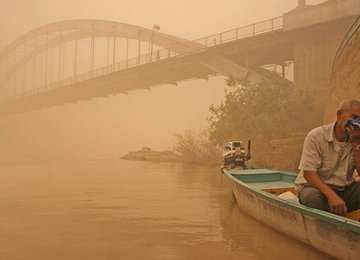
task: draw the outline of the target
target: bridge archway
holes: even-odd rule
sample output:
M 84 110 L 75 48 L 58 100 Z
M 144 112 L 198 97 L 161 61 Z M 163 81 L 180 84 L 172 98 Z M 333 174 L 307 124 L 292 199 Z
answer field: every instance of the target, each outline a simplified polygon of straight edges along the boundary
M 11 78 L 17 73 L 26 67 L 26 64 L 37 59 L 42 55 L 41 60 L 43 73 L 42 77 L 47 78 L 49 72 L 45 71 L 48 66 L 49 60 L 49 50 L 59 47 L 58 58 L 59 63 L 65 62 L 61 57 L 65 52 L 65 47 L 68 43 L 73 42 L 74 62 L 74 74 L 76 74 L 76 54 L 78 50 L 78 42 L 84 39 L 90 39 L 90 54 L 91 58 L 90 70 L 94 70 L 94 44 L 96 38 L 106 38 L 108 41 L 107 51 L 108 61 L 106 67 L 115 66 L 116 44 L 116 39 L 121 38 L 126 39 L 128 45 L 128 40 L 136 40 L 138 45 L 138 50 L 135 56 L 139 59 L 134 62 L 140 64 L 142 58 L 149 58 L 143 56 L 144 50 L 141 51 L 141 44 L 146 42 L 149 46 L 150 51 L 150 44 L 162 48 L 162 55 L 172 56 L 178 54 L 182 54 L 190 50 L 203 47 L 201 45 L 175 36 L 165 34 L 149 29 L 133 25 L 110 21 L 100 20 L 72 20 L 54 23 L 37 28 L 18 38 L 0 53 L 0 82 L 2 89 L 6 86 Z M 128 46 L 122 47 L 126 49 L 126 55 L 122 60 L 129 59 Z M 109 59 L 109 45 L 112 44 L 111 56 Z M 35 64 L 33 70 L 38 70 L 39 64 Z M 62 78 L 59 74 L 58 80 Z M 38 60 L 34 63 L 40 63 Z
M 1 103 L 7 104 L 16 102 L 20 105 L 24 98 L 30 101 L 32 97 L 42 96 L 51 91 L 51 96 L 58 94 L 62 96 L 68 95 L 71 91 L 68 86 L 79 85 L 82 81 L 89 85 L 91 80 L 96 81 L 92 89 L 110 81 L 102 78 L 108 75 L 116 73 L 116 84 L 127 84 L 128 81 L 121 79 L 117 72 L 141 65 L 152 66 L 152 62 L 176 57 L 180 59 L 194 55 L 196 60 L 192 59 L 192 65 L 199 66 L 202 74 L 197 78 L 206 78 L 210 74 L 219 73 L 227 76 L 232 75 L 239 78 L 246 78 L 247 82 L 257 83 L 263 81 L 267 81 L 271 83 L 271 79 L 259 69 L 251 69 L 238 65 L 198 42 L 191 41 L 174 36 L 161 33 L 152 29 L 147 29 L 142 27 L 110 21 L 100 20 L 70 20 L 46 25 L 33 30 L 17 39 L 0 53 L 0 94 L 3 99 Z M 103 91 L 99 96 L 104 96 L 114 93 L 125 92 L 134 88 L 148 88 L 153 85 L 168 83 L 174 83 L 194 76 L 192 72 L 188 73 L 185 77 L 179 77 L 153 80 L 153 78 L 145 85 L 135 86 L 138 82 L 131 82 L 133 86 L 124 90 Z M 78 45 L 83 39 L 89 43 L 85 49 L 89 58 L 87 72 L 79 73 L 78 67 L 79 59 L 77 54 L 82 48 Z M 95 51 L 95 39 L 104 39 L 102 53 L 106 58 L 105 64 L 101 66 L 96 65 L 96 56 L 100 56 Z M 118 39 L 123 39 L 122 47 L 126 53 L 121 60 L 116 55 Z M 132 59 L 129 54 L 129 43 L 133 39 L 137 49 Z M 157 47 L 154 53 L 150 53 L 150 45 Z M 97 94 L 85 95 L 84 100 L 95 96 Z M 141 49 L 145 41 L 147 50 Z M 75 101 L 76 96 L 62 101 L 68 100 Z M 52 102 L 46 102 L 47 106 Z M 165 73 L 169 74 L 165 68 Z

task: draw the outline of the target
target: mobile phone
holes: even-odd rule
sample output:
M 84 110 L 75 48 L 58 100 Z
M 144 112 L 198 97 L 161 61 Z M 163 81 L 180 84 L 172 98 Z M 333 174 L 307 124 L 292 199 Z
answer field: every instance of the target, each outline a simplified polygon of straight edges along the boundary
M 360 128 L 360 119 L 351 119 L 347 120 L 344 124 L 345 132 L 345 141 L 348 141 L 350 139 L 350 135 L 346 128 L 347 127 L 352 126 L 356 126 L 354 127 Z
M 351 125 L 357 127 L 359 127 L 360 129 L 360 119 L 350 119 L 346 121 L 344 125 L 344 127 L 347 127 Z

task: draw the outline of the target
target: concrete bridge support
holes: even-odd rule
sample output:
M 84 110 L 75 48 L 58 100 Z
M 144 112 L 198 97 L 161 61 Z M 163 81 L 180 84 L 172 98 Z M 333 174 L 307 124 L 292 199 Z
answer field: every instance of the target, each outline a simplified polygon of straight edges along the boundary
M 297 39 L 294 43 L 294 76 L 295 88 L 302 90 L 309 94 L 310 96 L 315 98 L 315 104 L 313 116 L 307 120 L 308 124 L 307 128 L 311 128 L 322 123 L 326 105 L 326 103 L 330 93 L 330 76 L 333 60 L 338 47 L 343 37 L 341 31 L 346 31 L 346 29 L 340 30 L 333 30 L 329 27 L 328 30 L 322 30 L 322 33 L 315 31 L 309 35 L 309 32 L 299 32 Z
M 299 6 L 294 10 L 284 15 L 284 31 L 290 32 L 292 36 L 294 68 L 294 84 L 295 88 L 307 92 L 315 101 L 314 113 L 306 121 L 308 125 L 304 129 L 310 129 L 322 123 L 324 116 L 327 101 L 330 94 L 330 77 L 333 61 L 337 50 L 346 33 L 357 16 L 355 14 L 360 11 L 353 6 L 358 6 L 358 0 L 349 1 L 328 1 L 322 4 L 315 6 L 306 6 L 304 1 L 299 1 Z

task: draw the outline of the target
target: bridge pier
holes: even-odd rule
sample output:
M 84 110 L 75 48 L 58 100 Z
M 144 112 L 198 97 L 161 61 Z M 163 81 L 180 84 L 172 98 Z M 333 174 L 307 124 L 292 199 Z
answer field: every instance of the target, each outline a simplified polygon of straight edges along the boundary
M 325 110 L 330 93 L 330 75 L 334 58 L 337 50 L 344 36 L 348 29 L 354 21 L 359 11 L 359 7 L 354 8 L 353 1 L 343 1 L 338 3 L 337 1 L 328 1 L 322 4 L 314 6 L 309 6 L 303 5 L 305 1 L 298 1 L 303 8 L 297 8 L 284 15 L 284 32 L 291 32 L 292 43 L 293 47 L 294 73 L 294 87 L 309 94 L 310 97 L 314 97 L 315 104 L 314 111 L 306 121 L 309 125 L 305 126 L 305 129 L 310 129 L 322 123 L 324 119 Z M 342 11 L 342 18 L 337 10 L 341 7 Z
M 309 34 L 305 33 L 302 35 L 294 42 L 294 87 L 309 94 L 312 97 L 316 97 L 314 109 L 313 118 L 306 120 L 309 124 L 306 128 L 311 128 L 321 123 L 324 116 L 325 108 L 328 97 L 330 93 L 330 75 L 332 63 L 338 46 L 342 38 L 342 33 L 339 33 L 344 30 L 335 30 L 321 33 L 315 32 Z

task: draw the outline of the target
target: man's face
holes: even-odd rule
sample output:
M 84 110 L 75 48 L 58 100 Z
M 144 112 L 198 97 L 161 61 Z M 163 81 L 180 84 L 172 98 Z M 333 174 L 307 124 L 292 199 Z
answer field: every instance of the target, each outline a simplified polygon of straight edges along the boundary
M 338 124 L 342 127 L 343 130 L 345 130 L 344 127 L 343 128 L 345 122 L 350 119 L 360 119 L 360 105 L 355 105 L 351 107 L 351 108 L 343 110 L 338 111 L 337 120 Z

